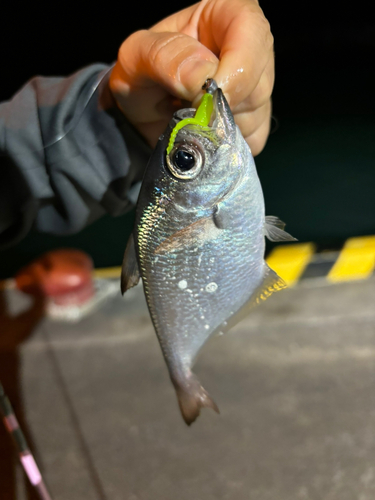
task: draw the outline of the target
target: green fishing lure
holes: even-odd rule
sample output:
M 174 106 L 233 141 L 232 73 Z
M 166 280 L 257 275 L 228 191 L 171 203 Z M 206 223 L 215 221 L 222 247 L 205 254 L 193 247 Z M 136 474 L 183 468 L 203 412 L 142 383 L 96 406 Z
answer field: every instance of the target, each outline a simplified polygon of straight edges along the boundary
M 207 93 L 203 95 L 203 96 L 200 104 L 196 112 L 194 117 L 184 119 L 177 123 L 172 132 L 170 138 L 167 149 L 167 155 L 172 151 L 176 137 L 179 131 L 180 130 L 187 125 L 193 124 L 206 128 L 208 127 L 213 109 L 213 97 L 211 93 Z

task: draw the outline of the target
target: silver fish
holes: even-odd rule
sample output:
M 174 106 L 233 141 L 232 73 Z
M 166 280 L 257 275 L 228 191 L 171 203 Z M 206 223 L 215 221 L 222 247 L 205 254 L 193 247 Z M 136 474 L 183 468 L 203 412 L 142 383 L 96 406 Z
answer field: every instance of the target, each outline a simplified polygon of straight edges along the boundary
M 173 149 L 167 153 L 171 132 L 179 121 L 194 116 L 196 109 L 182 109 L 175 114 L 165 133 L 160 139 L 147 167 L 137 204 L 135 227 L 125 251 L 122 275 L 122 292 L 135 285 L 141 276 L 150 313 L 179 403 L 183 419 L 189 425 L 198 417 L 201 407 L 210 407 L 219 413 L 218 407 L 191 370 L 197 353 L 212 334 L 227 331 L 247 314 L 252 305 L 285 287 L 285 282 L 264 262 L 265 236 L 274 241 L 295 239 L 282 230 L 285 225 L 276 217 L 265 217 L 264 198 L 250 149 L 237 126 L 224 95 L 213 80 L 208 80 L 203 88 L 213 96 L 213 110 L 209 127 L 189 124 L 179 130 L 175 139 Z

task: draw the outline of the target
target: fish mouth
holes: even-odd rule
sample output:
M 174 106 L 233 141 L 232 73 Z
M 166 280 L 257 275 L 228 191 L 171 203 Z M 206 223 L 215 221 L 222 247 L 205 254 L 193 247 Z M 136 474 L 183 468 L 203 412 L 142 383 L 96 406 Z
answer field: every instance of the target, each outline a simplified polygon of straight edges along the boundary
M 221 88 L 219 88 L 214 80 L 211 80 L 214 82 L 209 89 L 205 90 L 209 93 L 213 85 L 214 88 L 213 93 L 213 111 L 211 117 L 210 125 L 212 129 L 215 129 L 216 133 L 223 138 L 230 139 L 234 139 L 236 134 L 236 126 L 234 118 L 232 112 Z
M 170 124 L 172 131 L 171 138 L 167 150 L 168 154 L 171 151 L 177 134 L 180 129 L 186 125 L 193 123 L 204 128 L 209 128 L 215 131 L 218 136 L 225 140 L 234 140 L 236 133 L 236 126 L 232 112 L 221 88 L 218 87 L 216 81 L 210 78 L 205 83 L 202 88 L 207 93 L 203 97 L 200 105 L 198 109 L 192 108 L 186 108 L 176 111 Z

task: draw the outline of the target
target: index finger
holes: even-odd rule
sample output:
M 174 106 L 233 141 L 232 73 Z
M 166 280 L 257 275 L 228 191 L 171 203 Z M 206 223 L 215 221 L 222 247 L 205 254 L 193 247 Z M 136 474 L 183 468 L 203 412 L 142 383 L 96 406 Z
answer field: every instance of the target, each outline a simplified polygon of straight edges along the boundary
M 198 40 L 218 57 L 220 61 L 216 74 L 212 75 L 225 93 L 233 108 L 250 95 L 256 87 L 266 67 L 273 63 L 273 37 L 271 33 L 269 24 L 256 0 L 203 0 L 203 1 L 179 12 L 165 19 L 153 27 L 152 31 L 177 31 L 188 35 Z M 269 92 L 272 90 L 273 79 L 271 79 Z
M 200 31 L 201 35 L 201 42 L 215 53 L 219 52 L 219 66 L 215 78 L 218 84 L 223 90 L 229 99 L 231 107 L 234 107 L 244 100 L 257 86 L 267 66 L 273 59 L 273 37 L 271 33 L 269 24 L 257 2 L 246 0 L 230 0 L 232 2 L 224 1 L 213 2 L 206 7 L 212 5 L 211 12 L 202 11 Z

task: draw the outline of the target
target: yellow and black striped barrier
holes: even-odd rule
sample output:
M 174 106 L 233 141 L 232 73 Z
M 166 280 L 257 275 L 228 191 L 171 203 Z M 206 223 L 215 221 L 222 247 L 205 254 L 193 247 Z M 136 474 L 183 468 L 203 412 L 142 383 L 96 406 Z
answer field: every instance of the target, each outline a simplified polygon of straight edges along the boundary
M 286 282 L 290 286 L 294 286 L 297 282 L 314 278 L 319 278 L 324 279 L 329 283 L 335 283 L 367 279 L 373 275 L 375 266 L 375 236 L 366 236 L 364 237 L 356 237 L 348 239 L 340 251 L 325 251 L 316 253 L 316 246 L 312 243 L 299 243 L 277 246 L 269 255 L 266 260 L 270 267 L 276 271 Z
M 340 251 L 330 251 L 316 252 L 316 245 L 312 243 L 297 243 L 280 245 L 274 248 L 266 258 L 268 265 L 280 275 L 290 287 L 301 281 L 317 278 L 324 279 L 329 283 L 334 283 L 367 279 L 373 275 L 375 267 L 375 236 L 349 238 Z M 95 270 L 95 277 L 104 279 L 119 278 L 121 271 L 120 266 Z

